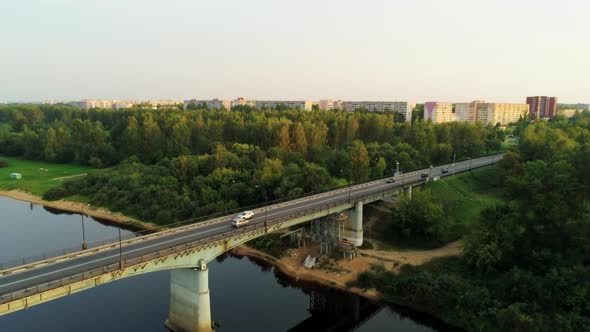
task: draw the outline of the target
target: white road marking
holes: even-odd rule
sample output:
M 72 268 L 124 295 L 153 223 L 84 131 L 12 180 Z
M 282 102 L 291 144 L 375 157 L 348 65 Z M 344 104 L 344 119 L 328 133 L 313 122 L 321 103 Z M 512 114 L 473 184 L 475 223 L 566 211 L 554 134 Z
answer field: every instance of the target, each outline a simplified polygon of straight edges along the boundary
M 15 284 L 45 276 L 75 268 L 94 263 L 104 260 L 113 258 L 119 256 L 119 254 L 109 256 L 105 257 L 91 261 L 82 263 L 57 270 L 38 275 L 6 284 L 0 286 L 2 288 Z M 146 249 L 171 242 L 181 240 L 190 237 L 222 229 L 228 227 L 226 226 L 216 228 L 204 231 L 198 233 L 194 233 L 189 235 L 161 242 L 131 250 L 124 252 L 127 253 L 131 253 L 137 251 Z
M 119 254 L 115 254 L 110 256 L 78 264 L 27 278 L 18 280 L 4 285 L 0 285 L 1 288 L 31 280 L 75 268 L 94 263 L 119 256 Z M 227 227 L 227 225 L 207 230 L 196 233 L 192 233 L 182 237 L 170 239 L 170 240 L 159 242 L 127 251 L 125 253 L 130 253 L 151 248 L 152 247 L 159 246 L 168 243 L 178 241 L 183 239 L 200 235 L 206 233 L 219 230 Z M 351 188 L 355 190 L 355 194 L 363 193 L 364 192 L 377 189 L 381 187 L 387 187 L 390 185 L 379 185 L 379 179 L 378 181 L 374 181 L 367 184 Z M 267 217 L 287 212 L 296 209 L 303 208 L 311 204 L 304 200 L 305 204 L 286 209 L 269 214 L 267 214 Z M 414 173 L 410 173 L 401 179 L 405 180 L 414 180 L 418 179 L 417 175 L 418 171 Z M 341 198 L 345 195 L 336 195 L 338 196 L 324 200 L 328 202 Z M 489 163 L 486 161 L 481 164 L 471 165 L 476 167 Z M 372 187 L 361 190 L 357 190 L 370 184 Z M 459 171 L 467 169 L 466 164 L 465 167 L 459 167 Z M 457 168 L 457 164 L 467 163 L 465 162 L 455 163 L 455 167 Z M 344 190 L 335 192 L 335 193 L 342 194 Z M 320 194 L 321 196 L 315 198 L 321 198 L 325 195 Z M 313 197 L 309 197 L 309 199 L 313 199 Z M 492 161 L 495 161 L 492 156 Z M 439 170 L 439 166 L 436 170 Z M 263 220 L 261 219 L 258 223 Z

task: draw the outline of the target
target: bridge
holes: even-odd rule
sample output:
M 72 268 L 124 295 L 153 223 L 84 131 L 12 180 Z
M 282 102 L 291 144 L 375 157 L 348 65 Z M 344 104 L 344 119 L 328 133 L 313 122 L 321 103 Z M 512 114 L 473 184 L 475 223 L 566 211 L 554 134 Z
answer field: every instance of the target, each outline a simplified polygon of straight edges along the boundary
M 263 235 L 333 214 L 349 211 L 343 234 L 343 238 L 359 247 L 363 241 L 362 217 L 364 204 L 384 199 L 403 193 L 411 195 L 412 188 L 437 177 L 450 176 L 476 168 L 497 163 L 504 155 L 498 154 L 398 175 L 393 183 L 381 179 L 275 204 L 253 210 L 255 215 L 247 226 L 236 229 L 230 225 L 231 217 L 226 216 L 98 247 L 0 270 L 0 315 L 4 315 L 126 277 L 162 270 L 171 270 L 169 315 L 166 326 L 173 331 L 211 331 L 211 320 L 207 263 L 233 248 Z M 428 178 L 423 178 L 422 173 L 429 174 Z M 447 168 L 449 173 L 443 173 L 443 168 Z

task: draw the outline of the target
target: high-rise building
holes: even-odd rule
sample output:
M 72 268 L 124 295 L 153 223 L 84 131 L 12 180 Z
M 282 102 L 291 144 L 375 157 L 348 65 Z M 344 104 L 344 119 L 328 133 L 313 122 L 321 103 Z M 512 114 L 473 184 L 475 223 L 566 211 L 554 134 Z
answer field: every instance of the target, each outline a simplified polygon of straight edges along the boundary
M 532 97 L 527 97 L 526 102 L 530 108 L 530 116 L 533 118 L 552 118 L 556 115 L 557 111 L 557 97 L 537 96 Z
M 412 118 L 412 112 L 417 104 L 414 103 L 398 101 L 344 101 L 343 104 L 343 109 L 347 111 L 352 112 L 359 110 L 365 110 L 371 112 L 394 112 L 399 113 L 403 115 L 406 122 L 411 122 Z
M 424 120 L 426 121 L 430 120 L 434 123 L 445 123 L 457 121 L 457 119 L 454 107 L 452 103 L 430 102 L 426 102 L 424 106 Z
M 229 100 L 221 100 L 217 99 L 207 100 L 200 100 L 192 99 L 190 100 L 185 100 L 184 103 L 184 109 L 187 109 L 190 104 L 194 104 L 198 107 L 203 106 L 208 109 L 213 109 L 222 110 L 220 109 L 230 110 L 231 108 L 231 101 Z
M 318 105 L 320 110 L 339 110 L 343 109 L 343 102 L 340 100 L 333 100 L 329 99 L 331 100 L 319 100 Z
M 296 109 L 308 111 L 311 111 L 313 103 L 312 101 L 307 101 L 301 100 L 303 101 L 256 101 L 256 109 L 274 109 L 278 106 L 283 106 L 289 109 Z
M 477 121 L 493 125 L 500 124 L 502 127 L 518 121 L 521 117 L 525 117 L 529 112 L 529 105 L 525 104 L 496 103 L 495 103 L 483 103 L 477 105 Z
M 484 101 L 475 101 L 468 103 L 458 103 L 454 105 L 455 111 L 456 121 L 461 122 L 468 122 L 472 123 L 476 122 L 480 122 L 494 125 L 499 123 L 500 125 L 505 126 L 511 123 L 518 121 L 518 119 L 527 115 L 529 111 L 529 106 L 525 104 L 493 103 L 487 103 Z
M 254 108 L 256 107 L 256 101 L 254 100 L 248 100 L 244 98 L 240 97 L 231 101 L 231 106 L 232 108 L 236 106 L 248 106 Z
M 478 121 L 477 116 L 478 105 L 486 103 L 483 101 L 475 101 L 468 103 L 459 103 L 455 104 L 456 121 L 473 123 Z

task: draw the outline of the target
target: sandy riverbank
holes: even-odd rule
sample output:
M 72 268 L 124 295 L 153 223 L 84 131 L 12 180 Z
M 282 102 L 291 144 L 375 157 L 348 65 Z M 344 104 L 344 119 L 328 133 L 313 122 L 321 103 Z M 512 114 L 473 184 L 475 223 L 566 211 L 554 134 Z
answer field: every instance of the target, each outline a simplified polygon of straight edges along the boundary
M 128 228 L 151 230 L 158 228 L 156 225 L 138 220 L 119 213 L 113 213 L 106 209 L 94 207 L 88 207 L 85 203 L 74 202 L 63 200 L 50 201 L 44 200 L 40 197 L 20 190 L 12 190 L 8 191 L 4 190 L 0 190 L 0 196 L 2 196 L 18 200 L 32 203 L 59 210 L 76 213 L 82 212 L 86 215 L 93 217 L 99 218 L 106 221 L 121 225 Z
M 438 257 L 445 257 L 461 255 L 462 249 L 462 241 L 456 241 L 440 248 L 429 250 L 388 251 L 380 250 L 359 250 L 359 256 L 351 260 L 345 259 L 336 260 L 328 257 L 319 255 L 319 246 L 309 245 L 304 248 L 289 249 L 286 255 L 278 259 L 268 254 L 244 245 L 232 250 L 232 254 L 239 256 L 245 256 L 270 263 L 282 273 L 294 279 L 340 289 L 377 301 L 381 297 L 376 290 L 364 290 L 346 286 L 347 282 L 355 281 L 360 273 L 369 270 L 375 265 L 379 265 L 390 271 L 397 272 L 404 264 L 415 265 L 420 265 Z M 311 269 L 304 268 L 302 263 L 307 255 L 318 257 L 318 267 Z
M 263 261 L 273 265 L 280 272 L 297 281 L 302 281 L 338 289 L 357 294 L 364 297 L 374 300 L 378 300 L 381 298 L 376 290 L 364 290 L 356 288 L 347 288 L 345 280 L 344 282 L 338 278 L 332 278 L 326 275 L 325 271 L 317 269 L 307 269 L 300 264 L 289 264 L 283 259 L 278 259 L 270 255 L 244 245 L 242 245 L 232 250 L 231 254 L 238 256 L 242 256 L 249 257 L 253 259 Z

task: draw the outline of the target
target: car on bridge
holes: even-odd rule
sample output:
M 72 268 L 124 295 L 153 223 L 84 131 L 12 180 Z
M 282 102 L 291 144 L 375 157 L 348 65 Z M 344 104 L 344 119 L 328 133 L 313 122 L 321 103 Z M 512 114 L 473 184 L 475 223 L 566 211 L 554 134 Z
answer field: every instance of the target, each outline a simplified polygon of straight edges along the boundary
M 253 211 L 244 211 L 236 216 L 232 221 L 232 226 L 236 228 L 246 225 L 250 222 L 249 221 L 254 215 Z
M 449 171 L 449 169 L 445 167 L 446 168 L 442 168 L 441 173 L 443 174 L 447 174 Z
M 428 173 L 424 172 L 421 173 L 421 178 L 428 178 L 429 177 Z
M 394 183 L 395 181 L 395 179 L 393 178 L 389 178 L 384 182 L 389 183 Z

